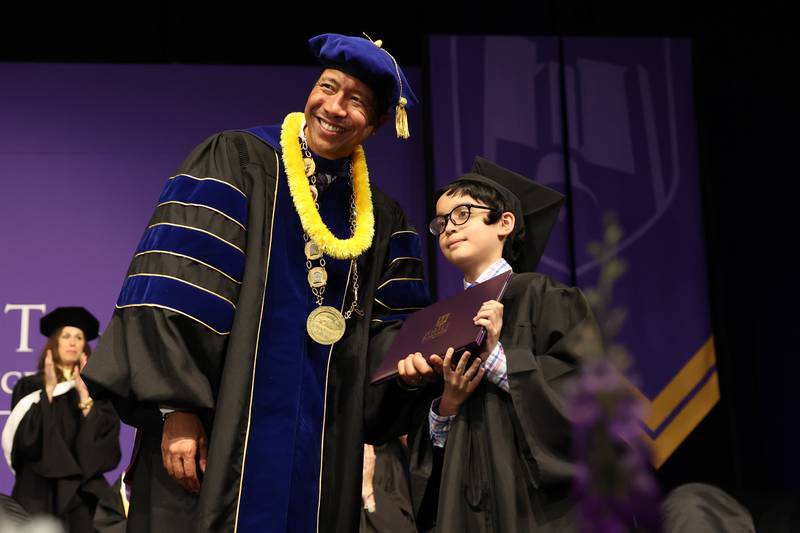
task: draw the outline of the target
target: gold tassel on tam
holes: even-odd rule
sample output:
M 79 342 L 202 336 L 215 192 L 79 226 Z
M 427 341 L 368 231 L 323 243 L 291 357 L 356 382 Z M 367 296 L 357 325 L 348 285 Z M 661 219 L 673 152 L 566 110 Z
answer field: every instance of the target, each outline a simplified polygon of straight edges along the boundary
M 381 39 L 373 41 L 371 37 L 365 33 L 362 34 L 378 48 L 387 54 L 392 61 L 394 65 L 396 73 L 396 77 L 399 87 L 399 91 L 400 95 L 395 110 L 395 122 L 397 137 L 404 139 L 410 138 L 410 134 L 408 122 L 407 112 L 405 108 L 408 102 L 406 98 L 402 96 L 403 91 L 402 80 L 399 67 L 396 60 L 389 52 L 382 48 L 383 43 Z
M 407 101 L 404 97 L 400 97 L 399 101 L 396 107 L 395 116 L 396 133 L 398 138 L 407 139 L 410 137 L 407 114 L 405 107 Z

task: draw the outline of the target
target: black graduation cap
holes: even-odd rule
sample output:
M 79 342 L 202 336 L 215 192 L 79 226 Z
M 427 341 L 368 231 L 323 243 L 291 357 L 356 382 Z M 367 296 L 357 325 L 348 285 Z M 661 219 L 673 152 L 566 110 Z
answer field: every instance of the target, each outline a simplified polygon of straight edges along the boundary
M 456 181 L 476 181 L 495 189 L 511 204 L 516 221 L 514 229 L 508 240 L 513 241 L 518 234 L 522 232 L 522 244 L 512 251 L 508 246 L 504 250 L 504 257 L 516 272 L 531 272 L 535 270 L 542 255 L 564 199 L 564 195 L 548 187 L 544 186 L 484 158 L 476 156 L 471 171 Z
M 87 341 L 92 340 L 98 337 L 99 329 L 99 321 L 88 311 L 83 307 L 58 307 L 40 319 L 40 331 L 44 336 L 49 337 L 56 329 L 66 326 L 70 326 L 80 328 L 83 332 Z

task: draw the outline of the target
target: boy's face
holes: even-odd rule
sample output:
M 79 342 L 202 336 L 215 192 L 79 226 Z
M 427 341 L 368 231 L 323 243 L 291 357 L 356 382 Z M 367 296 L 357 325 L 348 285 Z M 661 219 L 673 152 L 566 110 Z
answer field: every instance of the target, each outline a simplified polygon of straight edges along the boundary
M 479 267 L 487 267 L 502 256 L 504 238 L 513 230 L 514 224 L 513 214 L 505 212 L 498 221 L 493 224 L 487 224 L 485 220 L 490 211 L 486 209 L 480 209 L 472 208 L 470 218 L 463 225 L 454 225 L 449 219 L 444 231 L 438 237 L 439 246 L 445 258 L 464 272 L 471 271 Z M 479 201 L 468 195 L 460 196 L 449 196 L 445 194 L 438 199 L 436 206 L 436 216 L 446 216 L 456 207 L 468 204 L 485 206 L 484 202 Z

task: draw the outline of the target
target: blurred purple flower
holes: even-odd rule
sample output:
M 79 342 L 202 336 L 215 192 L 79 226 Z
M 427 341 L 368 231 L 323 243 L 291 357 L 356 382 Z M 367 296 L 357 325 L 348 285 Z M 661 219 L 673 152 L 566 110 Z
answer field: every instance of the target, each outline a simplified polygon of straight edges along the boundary
M 602 354 L 583 362 L 580 375 L 574 387 L 570 405 L 570 416 L 573 423 L 573 452 L 576 463 L 573 492 L 578 502 L 582 532 L 621 533 L 638 530 L 656 533 L 661 531 L 660 514 L 660 492 L 649 463 L 649 452 L 641 438 L 641 421 L 644 413 L 643 406 L 630 389 L 629 381 L 622 377 L 630 359 L 622 346 L 610 344 L 624 322 L 625 312 L 621 309 L 611 309 L 614 282 L 626 271 L 624 262 L 610 253 L 621 236 L 621 231 L 612 217 L 606 217 L 606 243 L 591 243 L 590 252 L 594 256 L 610 258 L 603 262 L 597 286 L 586 291 L 606 343 Z

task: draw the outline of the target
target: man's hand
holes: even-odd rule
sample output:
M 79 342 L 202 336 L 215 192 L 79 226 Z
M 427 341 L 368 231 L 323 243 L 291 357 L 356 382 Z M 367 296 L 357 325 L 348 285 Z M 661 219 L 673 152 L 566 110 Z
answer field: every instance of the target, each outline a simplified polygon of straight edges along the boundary
M 419 351 L 413 354 L 409 354 L 406 358 L 398 362 L 398 367 L 399 376 L 406 385 L 416 387 L 421 386 L 427 382 L 433 382 L 436 378 L 436 373 Z
M 192 492 L 200 492 L 200 483 L 197 473 L 196 465 L 199 461 L 200 470 L 204 473 L 206 468 L 208 449 L 208 444 L 204 429 L 200 420 L 195 414 L 186 412 L 173 412 L 166 419 L 163 427 L 161 448 L 163 465 L 167 472 L 186 490 Z

